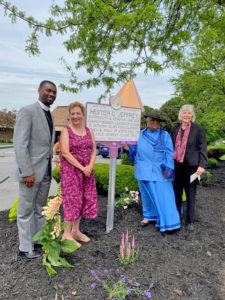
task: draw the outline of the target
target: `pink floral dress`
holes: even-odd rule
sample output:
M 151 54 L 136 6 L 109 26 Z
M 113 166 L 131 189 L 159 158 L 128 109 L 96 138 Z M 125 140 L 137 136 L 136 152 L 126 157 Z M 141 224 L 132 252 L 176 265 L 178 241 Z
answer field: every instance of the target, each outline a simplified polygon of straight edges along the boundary
M 96 218 L 98 213 L 98 209 L 97 194 L 95 180 L 93 170 L 89 177 L 85 176 L 82 171 L 70 164 L 66 159 L 62 157 L 60 171 L 61 189 L 63 201 L 64 221 L 71 222 L 75 221 L 81 217 L 88 218 Z M 88 165 L 90 162 L 93 145 L 92 138 L 90 130 L 86 127 L 86 136 L 79 136 L 75 134 L 69 126 L 67 126 L 69 137 L 69 141 L 70 153 L 84 166 Z

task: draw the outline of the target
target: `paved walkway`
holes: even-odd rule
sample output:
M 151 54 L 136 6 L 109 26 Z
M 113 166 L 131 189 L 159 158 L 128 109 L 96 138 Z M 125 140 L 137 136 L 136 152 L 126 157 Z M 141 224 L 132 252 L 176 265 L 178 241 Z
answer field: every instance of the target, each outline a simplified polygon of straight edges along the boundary
M 0 211 L 10 209 L 15 200 L 18 196 L 18 182 L 10 178 L 4 182 L 0 185 Z M 14 150 L 12 149 L 0 149 L 0 179 L 1 179 L 6 176 L 9 175 L 12 165 L 14 157 Z M 54 179 L 53 178 L 51 185 L 49 195 L 54 195 L 56 191 L 57 185 Z M 100 157 L 102 156 L 97 156 L 96 158 L 96 162 L 99 163 L 109 163 L 111 159 L 105 158 Z M 120 164 L 121 160 L 118 160 L 117 164 Z

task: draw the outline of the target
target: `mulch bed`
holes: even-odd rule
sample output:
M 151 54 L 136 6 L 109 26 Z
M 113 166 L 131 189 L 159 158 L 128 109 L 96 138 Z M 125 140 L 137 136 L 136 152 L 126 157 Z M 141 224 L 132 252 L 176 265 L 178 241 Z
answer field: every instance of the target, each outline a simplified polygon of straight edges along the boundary
M 99 195 L 99 216 L 97 220 L 82 220 L 81 227 L 84 233 L 88 234 L 92 240 L 89 244 L 83 244 L 80 250 L 65 256 L 70 263 L 74 265 L 74 269 L 64 268 L 57 268 L 58 275 L 49 277 L 41 263 L 41 257 L 30 261 L 18 256 L 18 239 L 16 223 L 9 223 L 8 218 L 8 211 L 0 212 L 1 243 L 0 248 L 0 299 L 28 300 L 33 299 L 53 299 L 57 291 L 60 300 L 62 295 L 68 300 L 107 299 L 107 294 L 99 282 L 96 281 L 89 270 L 95 270 L 100 278 L 116 282 L 121 274 L 125 275 L 126 279 L 139 282 L 143 291 L 149 289 L 149 285 L 152 281 L 155 286 L 151 289 L 152 299 L 157 300 L 179 299 L 214 300 L 225 299 L 225 236 L 224 232 L 225 224 L 224 193 L 225 189 L 224 162 L 220 162 L 219 168 L 210 170 L 213 176 L 207 186 L 203 187 L 199 186 L 197 196 L 195 231 L 189 234 L 185 231 L 184 220 L 182 220 L 182 229 L 172 234 L 161 235 L 152 224 L 143 229 L 138 226 L 141 219 L 141 207 L 137 206 L 127 209 L 115 208 L 114 229 L 106 235 L 106 221 L 107 197 Z M 127 231 L 136 238 L 136 243 L 139 249 L 139 258 L 133 265 L 121 266 L 118 261 L 118 257 L 121 235 Z M 147 297 L 130 295 L 127 299 L 145 299 Z M 96 288 L 91 288 L 91 283 L 97 282 Z M 104 272 L 105 268 L 110 272 L 107 276 Z

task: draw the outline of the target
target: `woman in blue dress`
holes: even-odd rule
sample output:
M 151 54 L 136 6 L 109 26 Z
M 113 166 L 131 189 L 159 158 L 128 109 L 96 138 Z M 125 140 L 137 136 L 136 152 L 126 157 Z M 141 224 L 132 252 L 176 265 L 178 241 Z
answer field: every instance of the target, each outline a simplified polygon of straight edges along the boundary
M 160 121 L 166 121 L 156 113 L 152 113 L 145 116 L 147 119 L 147 127 L 141 131 L 137 146 L 127 145 L 123 148 L 129 152 L 129 158 L 134 161 L 135 173 L 135 177 L 138 181 L 139 188 L 142 200 L 143 218 L 140 225 L 143 227 L 147 226 L 151 221 L 155 221 L 157 226 L 162 233 L 180 228 L 180 218 L 176 206 L 172 182 L 174 178 L 173 144 L 170 135 L 164 130 L 160 128 Z

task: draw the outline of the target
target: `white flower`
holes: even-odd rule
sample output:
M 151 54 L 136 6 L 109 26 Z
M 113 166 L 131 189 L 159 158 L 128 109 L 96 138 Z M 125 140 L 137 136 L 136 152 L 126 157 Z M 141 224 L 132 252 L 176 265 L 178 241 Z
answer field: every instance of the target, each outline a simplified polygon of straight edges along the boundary
M 49 201 L 48 206 L 43 207 L 42 215 L 45 215 L 46 216 L 46 220 L 52 220 L 54 217 L 56 213 L 57 213 L 62 201 L 62 198 L 58 196 L 55 197 Z
M 129 203 L 130 201 L 131 200 L 127 197 L 128 198 L 124 198 L 124 202 Z
M 124 209 L 127 209 L 129 207 L 127 206 L 123 206 Z
M 125 191 L 129 191 L 128 187 L 125 187 Z

